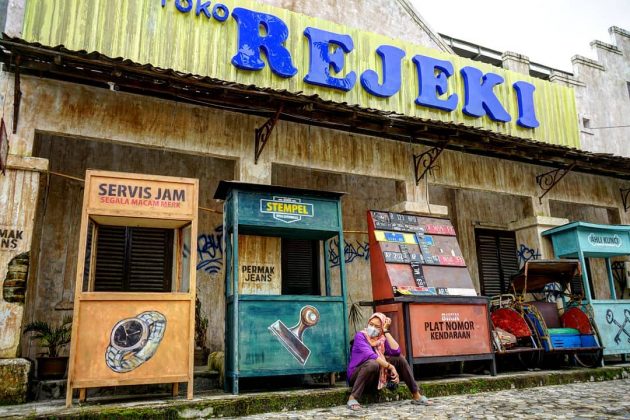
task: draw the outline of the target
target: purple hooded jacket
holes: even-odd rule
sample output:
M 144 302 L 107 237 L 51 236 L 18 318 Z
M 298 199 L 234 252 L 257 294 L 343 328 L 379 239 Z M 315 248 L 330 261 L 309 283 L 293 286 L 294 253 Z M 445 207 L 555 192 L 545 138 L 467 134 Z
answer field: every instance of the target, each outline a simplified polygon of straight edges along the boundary
M 355 334 L 355 335 L 347 371 L 347 380 L 349 381 L 357 367 L 369 360 L 378 358 L 378 356 L 375 350 L 371 346 L 364 334 L 360 331 Z M 401 354 L 400 347 L 396 350 L 391 349 L 387 340 L 385 342 L 385 356 L 398 356 Z

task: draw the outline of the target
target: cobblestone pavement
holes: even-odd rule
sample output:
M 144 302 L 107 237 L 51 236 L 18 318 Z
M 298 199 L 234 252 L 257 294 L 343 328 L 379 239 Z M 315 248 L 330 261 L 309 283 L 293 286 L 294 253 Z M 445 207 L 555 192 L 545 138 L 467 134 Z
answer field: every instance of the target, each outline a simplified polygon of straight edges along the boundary
M 245 417 L 240 419 L 333 419 L 350 418 L 373 419 L 413 419 L 422 418 L 445 419 L 501 419 L 505 418 L 542 419 L 630 419 L 630 379 L 612 381 L 584 383 L 485 393 L 434 398 L 432 407 L 412 406 L 409 401 L 401 401 L 367 405 L 359 412 L 353 412 L 344 406 L 300 411 L 274 413 Z

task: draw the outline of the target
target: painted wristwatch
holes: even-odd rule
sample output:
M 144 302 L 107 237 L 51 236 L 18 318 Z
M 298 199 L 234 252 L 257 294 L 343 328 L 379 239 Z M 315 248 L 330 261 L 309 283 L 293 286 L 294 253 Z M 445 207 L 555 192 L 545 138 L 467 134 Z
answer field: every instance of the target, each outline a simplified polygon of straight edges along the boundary
M 164 335 L 166 327 L 166 318 L 160 313 L 156 311 L 146 311 L 132 318 L 126 318 L 119 321 L 115 324 L 111 331 L 110 338 L 110 343 L 107 348 L 105 357 L 107 366 L 115 372 L 122 373 L 131 371 L 150 359 L 155 353 Z

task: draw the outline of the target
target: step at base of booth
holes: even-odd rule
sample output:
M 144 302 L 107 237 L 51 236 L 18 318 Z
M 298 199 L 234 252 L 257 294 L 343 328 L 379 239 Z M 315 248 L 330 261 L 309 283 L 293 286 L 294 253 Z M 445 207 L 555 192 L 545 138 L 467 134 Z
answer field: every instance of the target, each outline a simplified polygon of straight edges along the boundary
M 87 398 L 111 396 L 132 396 L 149 395 L 154 396 L 160 394 L 170 395 L 171 391 L 171 384 L 153 384 L 149 385 L 121 386 L 115 387 L 89 388 L 87 391 Z M 32 380 L 29 391 L 30 396 L 29 400 L 36 401 L 59 399 L 64 399 L 66 395 L 67 378 L 58 380 Z M 194 393 L 222 389 L 219 383 L 219 373 L 216 371 L 196 371 L 194 374 Z M 179 395 L 185 395 L 186 389 L 185 384 L 180 384 Z

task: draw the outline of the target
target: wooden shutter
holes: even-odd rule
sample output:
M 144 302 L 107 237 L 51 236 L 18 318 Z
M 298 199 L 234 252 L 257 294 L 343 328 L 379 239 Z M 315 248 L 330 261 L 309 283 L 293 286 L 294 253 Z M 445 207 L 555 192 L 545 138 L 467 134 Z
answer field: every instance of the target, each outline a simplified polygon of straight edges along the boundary
M 173 231 L 168 229 L 108 226 L 100 225 L 98 229 L 94 291 L 169 292 L 171 287 Z
M 170 291 L 170 280 L 172 276 L 172 230 L 151 228 L 131 228 L 128 264 L 128 291 L 149 292 L 161 292 Z
M 282 294 L 291 295 L 320 295 L 319 278 L 319 262 L 318 241 L 294 239 L 286 239 L 282 238 Z
M 95 277 L 94 291 L 124 291 L 126 266 L 126 227 L 108 226 L 102 225 L 98 227 L 96 250 Z
M 503 231 L 485 230 L 475 230 L 481 290 L 482 295 L 491 296 L 507 292 L 509 287 L 511 276 L 517 272 L 519 268 L 518 265 L 516 243 L 514 232 Z

